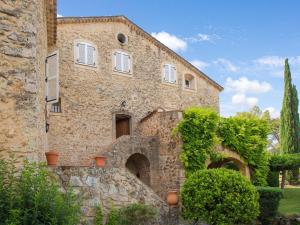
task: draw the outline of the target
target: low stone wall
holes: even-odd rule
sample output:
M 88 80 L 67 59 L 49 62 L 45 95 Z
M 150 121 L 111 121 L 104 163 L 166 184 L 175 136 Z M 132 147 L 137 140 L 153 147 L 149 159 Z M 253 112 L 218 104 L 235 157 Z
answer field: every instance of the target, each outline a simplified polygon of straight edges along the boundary
M 125 169 L 111 168 L 103 168 L 105 169 L 89 167 L 59 167 L 51 169 L 59 178 L 63 187 L 66 187 L 67 183 L 71 185 L 78 196 L 82 198 L 82 211 L 83 213 L 82 224 L 93 224 L 93 220 L 95 215 L 94 207 L 100 204 L 106 216 L 113 206 L 117 207 L 133 203 L 139 202 L 155 206 L 159 211 L 159 216 L 157 220 L 153 225 L 168 225 L 170 221 L 174 221 L 174 218 L 167 218 L 170 217 L 177 217 L 176 214 L 169 212 L 169 208 L 165 201 L 164 201 L 150 188 Z

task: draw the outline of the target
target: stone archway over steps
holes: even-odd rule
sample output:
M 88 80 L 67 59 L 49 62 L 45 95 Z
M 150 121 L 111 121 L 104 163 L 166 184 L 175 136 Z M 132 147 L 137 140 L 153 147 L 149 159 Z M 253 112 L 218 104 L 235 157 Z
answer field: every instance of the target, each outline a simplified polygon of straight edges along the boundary
M 225 164 L 229 162 L 233 162 L 238 168 L 240 172 L 250 180 L 251 178 L 250 171 L 249 167 L 244 159 L 239 154 L 234 151 L 228 149 L 221 146 L 216 149 L 216 151 L 220 153 L 224 156 L 224 159 L 222 161 L 218 162 L 213 162 L 209 160 L 206 161 L 206 168 L 216 168 L 223 167 Z
M 138 153 L 134 153 L 136 154 L 132 154 L 127 160 L 125 165 L 128 170 L 144 183 L 150 186 L 150 162 L 146 156 L 142 154 Z

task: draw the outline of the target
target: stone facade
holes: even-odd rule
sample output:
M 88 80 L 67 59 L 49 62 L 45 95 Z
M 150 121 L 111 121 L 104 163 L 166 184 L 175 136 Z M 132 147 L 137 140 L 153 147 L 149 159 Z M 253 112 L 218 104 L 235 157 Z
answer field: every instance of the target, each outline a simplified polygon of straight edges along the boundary
M 11 153 L 15 153 L 18 162 L 22 162 L 26 158 L 33 160 L 38 160 L 42 158 L 45 150 L 45 71 L 45 59 L 48 53 L 55 47 L 56 7 L 56 1 L 52 0 L 17 0 L 15 1 L 5 0 L 0 1 L 0 108 L 0 156 L 6 157 Z
M 160 199 L 149 187 L 142 182 L 136 179 L 131 173 L 124 169 L 116 168 L 99 169 L 90 167 L 86 168 L 81 167 L 61 167 L 59 168 L 52 169 L 62 183 L 62 187 L 64 187 L 68 184 L 73 187 L 74 191 L 82 201 L 82 209 L 83 215 L 82 219 L 82 224 L 94 224 L 93 222 L 95 214 L 95 207 L 100 205 L 103 210 L 106 217 L 112 207 L 118 207 L 132 203 L 143 203 L 154 206 L 158 211 L 157 221 L 152 225 L 165 225 L 169 224 L 169 208 L 165 202 Z

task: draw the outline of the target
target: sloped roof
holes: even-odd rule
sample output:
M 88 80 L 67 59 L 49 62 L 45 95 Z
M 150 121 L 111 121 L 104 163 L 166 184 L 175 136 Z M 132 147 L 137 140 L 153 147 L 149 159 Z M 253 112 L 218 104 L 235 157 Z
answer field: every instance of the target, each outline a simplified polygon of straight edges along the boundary
M 121 15 L 119 16 L 106 16 L 84 17 L 61 17 L 57 18 L 58 20 L 58 25 L 61 24 L 82 23 L 87 23 L 108 22 L 119 22 L 123 23 L 127 25 L 132 29 L 134 30 L 140 35 L 147 39 L 155 45 L 168 53 L 173 57 L 188 67 L 201 77 L 208 81 L 210 83 L 214 86 L 220 91 L 222 91 L 223 87 L 200 70 L 185 59 L 169 48 L 151 35 L 145 31 L 140 27 L 127 18 L 127 17 Z

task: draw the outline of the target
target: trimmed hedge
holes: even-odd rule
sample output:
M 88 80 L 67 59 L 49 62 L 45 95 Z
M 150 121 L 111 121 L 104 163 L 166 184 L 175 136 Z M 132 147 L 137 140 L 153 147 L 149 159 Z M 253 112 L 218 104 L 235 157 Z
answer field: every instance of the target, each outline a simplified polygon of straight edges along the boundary
M 259 193 L 260 199 L 259 197 L 260 209 L 260 214 L 258 218 L 262 223 L 262 224 L 267 225 L 272 224 L 272 223 L 275 218 L 277 214 L 278 209 L 280 200 L 283 196 L 281 189 L 272 187 L 257 187 L 257 189 Z
M 259 213 L 258 193 L 255 187 L 243 176 L 239 172 L 222 168 L 218 169 L 200 170 L 190 175 L 186 180 L 183 186 L 181 194 L 183 209 L 183 218 L 195 222 L 195 221 L 207 223 L 211 225 L 228 225 L 247 224 L 256 219 Z
M 272 171 L 279 171 L 296 169 L 300 167 L 300 153 L 292 153 L 290 154 L 278 154 L 272 155 L 271 159 L 270 160 L 270 167 Z

